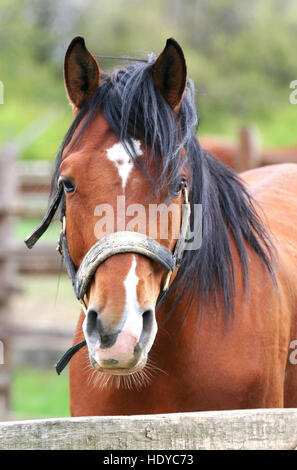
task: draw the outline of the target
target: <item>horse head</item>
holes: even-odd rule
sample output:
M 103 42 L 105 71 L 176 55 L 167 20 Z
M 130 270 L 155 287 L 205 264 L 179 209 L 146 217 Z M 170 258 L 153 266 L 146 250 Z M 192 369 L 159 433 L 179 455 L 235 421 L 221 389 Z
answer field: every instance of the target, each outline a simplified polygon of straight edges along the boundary
M 67 94 L 76 119 L 80 122 L 62 152 L 57 179 L 58 187 L 63 187 L 65 202 L 65 232 L 70 257 L 76 269 L 84 263 L 88 269 L 91 257 L 98 259 L 98 250 L 86 259 L 86 255 L 99 242 L 99 252 L 106 250 L 106 242 L 110 250 L 105 259 L 93 268 L 84 291 L 85 317 L 83 329 L 92 365 L 102 372 L 119 375 L 131 374 L 143 368 L 157 331 L 156 306 L 162 291 L 166 288 L 174 266 L 167 269 L 154 254 L 163 250 L 173 254 L 179 237 L 182 220 L 181 209 L 184 202 L 187 168 L 182 148 L 173 148 L 181 155 L 165 165 L 161 155 L 152 157 L 152 144 L 145 136 L 146 130 L 143 122 L 146 106 L 155 107 L 156 114 L 164 109 L 172 121 L 178 121 L 179 111 L 186 85 L 186 66 L 181 48 L 173 39 L 169 39 L 163 52 L 153 61 L 141 69 L 148 86 L 153 87 L 157 101 L 149 102 L 151 95 L 143 96 L 148 102 L 136 109 L 138 97 L 133 92 L 134 67 L 128 67 L 124 73 L 119 71 L 110 76 L 101 73 L 97 61 L 86 47 L 83 38 L 77 37 L 71 42 L 65 55 L 64 72 Z M 135 248 L 138 241 L 132 232 L 144 235 L 139 241 L 143 245 L 152 244 L 151 255 Z M 116 248 L 119 232 L 130 241 L 131 249 Z M 122 100 L 131 100 L 130 116 L 123 116 Z M 109 105 L 108 95 L 113 96 L 113 102 Z M 126 132 L 123 137 L 122 129 L 124 125 Z M 155 128 L 156 139 L 159 130 Z M 164 180 L 171 182 L 164 185 Z

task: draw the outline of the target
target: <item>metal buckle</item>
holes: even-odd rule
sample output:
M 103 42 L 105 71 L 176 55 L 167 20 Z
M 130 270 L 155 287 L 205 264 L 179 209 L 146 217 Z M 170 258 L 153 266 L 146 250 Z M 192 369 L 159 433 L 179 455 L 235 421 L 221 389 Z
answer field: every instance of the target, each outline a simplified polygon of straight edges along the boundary
M 62 227 L 61 228 L 61 233 L 64 237 L 66 233 L 66 218 L 64 215 L 61 222 Z M 60 241 L 61 236 L 57 241 L 56 252 L 57 250 L 62 257 L 63 255 L 62 249 Z
M 181 190 L 183 195 L 184 200 L 183 204 L 189 205 L 188 190 L 187 183 L 185 180 L 183 186 Z M 168 289 L 171 277 L 173 273 L 173 271 L 168 271 L 162 290 L 164 292 Z M 181 255 L 181 258 L 180 259 L 176 259 L 176 267 L 179 267 L 183 253 L 183 252 L 179 255 Z
M 58 239 L 57 242 L 56 250 L 62 257 L 63 255 L 62 250 L 60 242 L 60 239 Z
M 182 192 L 184 199 L 185 204 L 188 204 L 189 203 L 188 194 L 188 189 L 186 181 L 182 189 Z
M 87 307 L 85 303 L 84 299 L 80 299 L 79 301 L 83 310 L 86 316 L 87 312 Z
M 170 270 L 167 274 L 163 287 L 162 291 L 163 289 L 163 293 L 164 292 L 168 289 L 170 280 L 171 277 L 173 272 L 171 271 Z
M 66 233 L 66 216 L 63 216 L 62 221 L 62 232 L 64 236 Z

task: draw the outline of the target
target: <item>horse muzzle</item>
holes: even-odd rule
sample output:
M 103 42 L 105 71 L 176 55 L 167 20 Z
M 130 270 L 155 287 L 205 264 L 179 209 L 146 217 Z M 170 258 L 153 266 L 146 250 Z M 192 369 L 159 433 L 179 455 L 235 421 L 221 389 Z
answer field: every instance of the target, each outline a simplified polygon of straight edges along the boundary
M 157 331 L 157 326 L 154 309 L 147 309 L 143 313 L 136 311 L 127 313 L 116 327 L 104 323 L 100 318 L 102 315 L 93 309 L 89 308 L 83 325 L 83 329 L 86 340 L 88 346 L 90 361 L 94 368 L 100 371 L 113 375 L 127 375 L 132 374 L 142 369 L 146 363 L 148 353 L 154 341 Z

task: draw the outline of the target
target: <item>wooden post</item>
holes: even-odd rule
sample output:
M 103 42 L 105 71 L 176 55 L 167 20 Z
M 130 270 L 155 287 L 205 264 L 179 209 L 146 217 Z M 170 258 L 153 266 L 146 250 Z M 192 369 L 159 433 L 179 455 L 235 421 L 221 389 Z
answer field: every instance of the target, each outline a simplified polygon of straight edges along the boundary
M 235 167 L 234 169 L 239 172 L 251 169 L 260 166 L 260 144 L 259 135 L 256 129 L 252 127 L 243 127 L 240 132 L 239 137 L 238 150 L 236 158 L 236 162 L 234 162 Z
M 16 265 L 12 253 L 13 223 L 13 218 L 9 211 L 15 202 L 17 191 L 17 182 L 16 161 L 17 149 L 11 144 L 2 149 L 0 153 L 0 238 L 1 242 L 0 249 L 0 339 L 1 343 L 0 372 L 0 415 L 5 416 L 9 409 L 10 399 L 11 363 L 9 325 L 8 325 L 10 313 L 10 299 L 14 289 L 14 285 L 16 277 Z

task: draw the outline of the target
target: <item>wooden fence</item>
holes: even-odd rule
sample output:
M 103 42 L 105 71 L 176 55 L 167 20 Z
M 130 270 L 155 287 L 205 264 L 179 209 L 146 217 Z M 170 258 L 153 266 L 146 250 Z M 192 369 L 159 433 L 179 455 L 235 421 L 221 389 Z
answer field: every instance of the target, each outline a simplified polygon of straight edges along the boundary
M 19 188 L 19 193 L 21 197 L 14 208 L 14 213 L 18 216 L 24 219 L 36 219 L 36 224 L 41 220 L 46 211 L 50 188 L 50 183 L 52 167 L 48 162 L 18 162 Z M 24 243 L 18 243 L 13 246 L 13 255 L 17 263 L 20 274 L 56 274 L 60 272 L 61 268 L 61 257 L 56 251 L 56 241 L 52 241 L 46 242 L 42 239 L 32 250 L 28 250 Z
M 0 250 L 0 336 L 1 346 L 0 369 L 0 414 L 4 413 L 9 409 L 10 395 L 10 383 L 11 369 L 10 365 L 11 359 L 11 348 L 10 333 L 8 329 L 8 322 L 11 307 L 10 300 L 15 289 L 16 265 L 15 259 L 11 254 L 11 243 L 13 231 L 13 218 L 11 215 L 11 208 L 14 203 L 17 191 L 16 152 L 14 146 L 8 144 L 0 153 L 0 237 L 1 241 Z
M 4 422 L 0 423 L 0 449 L 86 450 L 220 450 L 272 449 L 279 450 L 297 450 L 297 409 L 258 409 L 252 410 L 201 412 L 155 415 L 107 417 L 56 418 L 37 420 Z

